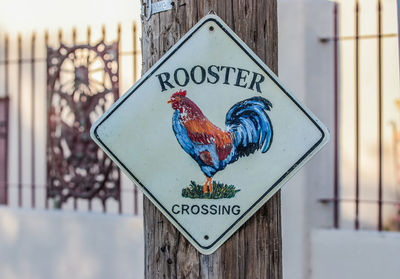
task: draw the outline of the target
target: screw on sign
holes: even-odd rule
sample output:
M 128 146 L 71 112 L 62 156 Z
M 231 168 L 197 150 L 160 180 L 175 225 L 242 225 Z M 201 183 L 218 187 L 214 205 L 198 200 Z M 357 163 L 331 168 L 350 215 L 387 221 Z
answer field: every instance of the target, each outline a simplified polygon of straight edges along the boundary
M 211 254 L 247 220 L 314 154 L 328 141 L 328 130 L 307 108 L 302 105 L 285 89 L 272 72 L 234 33 L 220 18 L 214 15 L 208 15 L 197 24 L 147 72 L 144 76 L 92 126 L 92 137 L 132 180 L 139 185 L 143 192 L 196 248 L 204 254 Z

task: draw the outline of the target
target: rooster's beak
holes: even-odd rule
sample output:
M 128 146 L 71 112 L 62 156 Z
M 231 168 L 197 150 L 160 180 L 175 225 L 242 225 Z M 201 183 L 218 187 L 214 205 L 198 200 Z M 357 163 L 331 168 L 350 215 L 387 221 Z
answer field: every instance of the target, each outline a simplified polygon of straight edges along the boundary
M 168 100 L 167 104 L 168 102 L 168 104 L 172 102 L 172 100 Z

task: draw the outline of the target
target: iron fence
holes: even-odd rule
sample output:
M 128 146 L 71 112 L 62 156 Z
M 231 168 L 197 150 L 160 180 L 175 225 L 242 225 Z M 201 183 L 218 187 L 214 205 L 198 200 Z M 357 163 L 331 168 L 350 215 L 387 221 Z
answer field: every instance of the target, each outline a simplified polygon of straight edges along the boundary
M 344 223 L 352 221 L 354 229 L 373 228 L 373 222 L 377 230 L 398 230 L 400 226 L 399 212 L 400 205 L 399 196 L 394 195 L 400 185 L 398 180 L 393 187 L 390 183 L 397 174 L 392 171 L 393 167 L 389 157 L 394 156 L 394 165 L 398 165 L 399 155 L 395 150 L 400 141 L 393 140 L 393 149 L 386 135 L 389 123 L 396 122 L 387 105 L 390 98 L 388 90 L 384 92 L 384 85 L 398 89 L 398 78 L 384 81 L 383 72 L 393 71 L 392 66 L 398 67 L 398 60 L 394 59 L 390 63 L 384 63 L 384 55 L 393 56 L 397 53 L 384 53 L 383 48 L 384 42 L 397 46 L 397 33 L 383 32 L 384 6 L 381 0 L 375 0 L 376 15 L 375 32 L 371 33 L 361 32 L 362 8 L 359 0 L 343 5 L 335 3 L 333 12 L 334 16 L 334 36 L 329 38 L 321 38 L 321 42 L 330 42 L 334 44 L 335 133 L 334 142 L 335 147 L 334 170 L 334 197 L 320 200 L 325 203 L 333 203 L 334 207 L 333 223 L 335 228 L 344 227 Z M 362 75 L 369 76 L 372 72 L 376 86 L 371 95 L 371 86 L 366 87 Z M 367 139 L 365 136 L 366 132 L 376 135 L 371 147 L 365 148 Z M 376 205 L 376 222 L 371 221 L 372 214 L 365 206 Z M 354 135 L 347 135 L 344 131 L 350 130 L 343 127 L 352 121 L 351 127 L 354 131 Z M 348 17 L 351 7 L 353 11 L 353 23 L 347 18 L 341 17 L 344 13 Z M 354 107 L 348 111 L 344 111 L 344 103 L 354 103 Z M 373 102 L 376 106 L 376 110 L 368 111 L 368 117 L 366 113 Z M 396 127 L 397 123 L 392 131 L 394 139 L 399 132 Z M 388 10 L 396 2 L 386 2 Z M 349 81 L 349 71 L 353 72 L 353 80 Z M 361 44 L 368 41 L 370 45 L 375 40 L 375 46 Z M 352 139 L 354 144 L 347 149 L 343 146 L 349 146 Z M 372 7 L 365 7 L 371 15 Z M 346 154 L 346 150 L 352 150 L 353 154 Z M 363 46 L 368 49 L 363 53 Z M 354 174 L 348 178 L 350 171 Z M 391 207 L 385 211 L 386 205 Z M 373 168 L 365 167 L 372 164 Z M 368 151 L 374 155 L 367 155 Z M 351 188 L 353 193 L 348 193 Z M 346 82 L 352 84 L 346 86 Z M 351 47 L 353 52 L 350 56 Z M 374 54 L 372 48 L 376 49 Z M 347 53 L 345 58 L 343 52 Z M 349 118 L 350 113 L 353 119 Z
M 136 187 L 124 177 L 120 178 L 119 171 L 103 153 L 88 139 L 90 124 L 125 91 L 137 80 L 140 67 L 140 50 L 138 46 L 137 23 L 118 24 L 112 32 L 102 25 L 99 36 L 93 36 L 94 27 L 87 27 L 85 31 L 78 34 L 78 29 L 74 28 L 68 32 L 59 29 L 56 35 L 47 31 L 41 34 L 34 32 L 27 39 L 19 33 L 14 40 L 7 33 L 0 44 L 0 87 L 0 95 L 4 96 L 0 101 L 0 204 L 22 207 L 67 209 L 140 214 L 141 196 Z M 72 78 L 69 89 L 65 88 L 65 74 Z M 107 31 L 113 34 L 112 40 L 107 37 Z M 89 64 L 97 65 L 97 69 L 91 69 Z M 110 91 L 114 97 L 112 101 L 108 96 Z M 102 176 L 113 168 L 107 177 Z M 55 172 L 53 167 L 59 167 Z M 83 59 L 87 60 L 84 66 Z

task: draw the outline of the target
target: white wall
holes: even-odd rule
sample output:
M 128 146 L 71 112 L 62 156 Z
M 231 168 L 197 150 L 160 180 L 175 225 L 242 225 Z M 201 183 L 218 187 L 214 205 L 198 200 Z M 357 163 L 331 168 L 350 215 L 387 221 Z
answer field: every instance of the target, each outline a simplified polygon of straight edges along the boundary
M 142 279 L 144 272 L 144 247 L 142 219 L 137 217 L 99 214 L 94 213 L 88 214 L 35 210 L 23 210 L 0 207 L 0 278 L 5 279 L 91 279 Z
M 33 29 L 41 32 L 45 29 L 56 30 L 57 28 L 70 29 L 74 26 L 80 28 L 89 25 L 114 24 L 117 22 L 134 21 L 140 21 L 140 0 L 115 0 L 111 1 L 105 0 L 70 0 L 66 1 L 62 0 L 38 0 L 34 1 L 28 0 L 0 0 L 0 28 L 10 33 L 23 32 L 29 34 Z
M 398 279 L 400 276 L 400 266 L 399 262 L 400 256 L 400 234 L 389 232 L 374 232 L 346 230 L 314 230 L 312 234 L 312 274 L 311 279 L 375 279 L 379 278 L 386 279 Z
M 333 4 L 326 1 L 299 1 L 284 0 L 278 1 L 279 45 L 279 77 L 283 82 L 329 129 L 333 138 L 334 115 L 333 110 L 334 85 L 333 80 L 333 43 L 320 43 L 320 38 L 332 36 L 333 30 Z M 308 279 L 310 275 L 311 256 L 310 243 L 311 227 L 331 227 L 333 220 L 333 213 L 331 205 L 322 205 L 318 199 L 332 197 L 333 184 L 333 141 L 331 140 L 319 153 L 282 188 L 282 222 L 283 244 L 283 273 L 285 279 Z

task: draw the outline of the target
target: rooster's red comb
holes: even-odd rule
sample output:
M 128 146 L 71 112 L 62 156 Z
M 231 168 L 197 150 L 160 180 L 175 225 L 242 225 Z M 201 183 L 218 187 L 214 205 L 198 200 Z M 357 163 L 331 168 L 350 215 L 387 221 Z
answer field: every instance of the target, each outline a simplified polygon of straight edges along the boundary
M 180 97 L 185 97 L 186 95 L 186 90 L 184 90 L 180 89 L 178 92 L 174 93 L 171 97 L 182 96 Z

